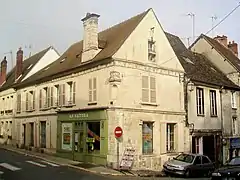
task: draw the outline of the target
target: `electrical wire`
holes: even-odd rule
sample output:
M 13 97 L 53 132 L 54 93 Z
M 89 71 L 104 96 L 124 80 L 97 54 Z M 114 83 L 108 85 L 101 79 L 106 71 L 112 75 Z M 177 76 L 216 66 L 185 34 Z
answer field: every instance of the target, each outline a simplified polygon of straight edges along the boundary
M 206 35 L 217 27 L 222 23 L 231 15 L 240 7 L 240 1 L 239 4 L 225 16 L 224 17 L 222 20 L 218 22 L 218 23 L 205 33 Z M 176 54 L 175 56 L 167 60 L 160 64 L 161 65 L 162 65 L 172 60 L 177 57 Z M 187 49 L 183 51 L 182 52 L 182 53 L 186 51 L 188 51 L 188 49 Z

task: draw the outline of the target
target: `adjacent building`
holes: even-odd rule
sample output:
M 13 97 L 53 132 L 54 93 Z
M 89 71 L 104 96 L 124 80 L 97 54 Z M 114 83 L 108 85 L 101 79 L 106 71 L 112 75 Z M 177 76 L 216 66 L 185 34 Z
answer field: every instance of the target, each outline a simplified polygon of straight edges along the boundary
M 189 131 L 185 124 L 184 93 L 183 83 L 179 80 L 184 74 L 184 70 L 166 36 L 153 10 L 150 9 L 138 15 L 105 30 L 99 33 L 98 28 L 99 14 L 88 13 L 82 20 L 84 28 L 83 40 L 72 45 L 59 59 L 16 86 L 18 99 L 18 105 L 16 119 L 18 139 L 19 145 L 31 146 L 56 153 L 61 156 L 84 162 L 91 162 L 116 167 L 126 149 L 130 147 L 135 150 L 133 168 L 153 169 L 158 170 L 167 159 L 181 152 L 189 150 Z M 114 130 L 118 125 L 124 130 L 121 138 L 115 138 Z M 33 91 L 36 97 L 33 101 Z
M 185 85 L 185 102 L 187 115 L 186 119 L 190 129 L 191 139 L 191 151 L 194 153 L 198 153 L 208 155 L 212 161 L 218 162 L 222 162 L 222 139 L 223 141 L 222 132 L 226 137 L 226 133 L 231 127 L 232 117 L 236 115 L 231 109 L 231 96 L 233 92 L 240 92 L 240 87 L 235 84 L 222 72 L 211 61 L 202 51 L 200 54 L 187 49 L 178 37 L 167 33 L 167 36 L 186 73 L 186 77 L 183 81 Z M 238 102 L 235 101 L 234 107 L 238 107 Z
M 24 60 L 23 52 L 21 48 L 17 51 L 16 58 L 16 66 L 7 73 L 7 60 L 5 56 L 1 63 L 0 86 L 0 113 L 1 111 L 0 118 L 0 137 L 1 143 L 18 144 L 17 139 L 16 129 L 19 128 L 15 123 L 14 119 L 17 111 L 16 106 L 17 99 L 20 98 L 16 95 L 16 91 L 14 86 L 23 81 L 29 78 L 38 71 L 40 70 L 59 57 L 59 55 L 53 47 L 50 47 Z
M 214 38 L 211 38 L 205 35 L 201 35 L 193 44 L 190 48 L 192 51 L 197 52 L 203 54 L 226 76 L 234 83 L 239 86 L 240 78 L 239 80 L 240 70 L 240 60 L 238 57 L 238 45 L 235 41 L 228 42 L 227 36 L 218 36 Z M 222 142 L 224 146 L 223 151 L 224 161 L 232 157 L 232 156 L 239 155 L 240 143 L 240 132 L 239 125 L 240 121 L 239 116 L 239 101 L 240 99 L 239 92 L 234 90 L 229 91 L 222 91 L 223 99 L 222 97 L 223 107 L 223 118 L 224 122 L 223 127 L 223 137 Z

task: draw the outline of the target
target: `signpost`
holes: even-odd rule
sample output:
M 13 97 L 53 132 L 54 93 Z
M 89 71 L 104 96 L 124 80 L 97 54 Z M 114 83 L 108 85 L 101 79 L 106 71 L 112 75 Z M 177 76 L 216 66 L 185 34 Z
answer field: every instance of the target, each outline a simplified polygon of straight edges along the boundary
M 119 138 L 122 136 L 123 132 L 122 128 L 118 126 L 117 126 L 114 131 L 115 136 L 117 141 L 117 169 L 119 169 Z

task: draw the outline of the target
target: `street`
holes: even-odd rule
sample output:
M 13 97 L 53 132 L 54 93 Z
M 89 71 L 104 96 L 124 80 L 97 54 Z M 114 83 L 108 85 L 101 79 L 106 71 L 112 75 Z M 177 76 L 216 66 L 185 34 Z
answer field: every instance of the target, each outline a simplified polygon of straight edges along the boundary
M 15 179 L 20 180 L 43 180 L 41 179 L 50 180 L 54 179 L 63 180 L 104 180 L 131 179 L 158 179 L 165 180 L 170 179 L 177 180 L 181 178 L 164 177 L 160 178 L 150 178 L 152 177 L 146 178 L 135 177 L 115 176 L 107 176 L 99 175 L 63 166 L 36 158 L 16 153 L 2 149 L 0 149 L 0 174 L 1 180 L 11 180 Z M 198 180 L 207 180 L 206 178 L 202 178 Z

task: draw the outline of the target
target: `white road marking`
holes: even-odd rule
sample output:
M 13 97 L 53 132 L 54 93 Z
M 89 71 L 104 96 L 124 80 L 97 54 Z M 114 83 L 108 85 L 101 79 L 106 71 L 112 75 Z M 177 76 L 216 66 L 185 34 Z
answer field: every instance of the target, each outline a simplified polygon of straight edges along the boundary
M 0 166 L 10 170 L 12 171 L 16 171 L 22 169 L 11 165 L 7 163 L 0 163 Z
M 45 163 L 54 167 L 59 167 L 59 165 L 46 161 L 42 160 L 41 162 Z
M 40 167 L 46 167 L 46 165 L 45 165 L 31 161 L 25 161 L 31 164 L 36 165 Z
M 0 175 L 4 174 L 4 172 L 0 171 Z

